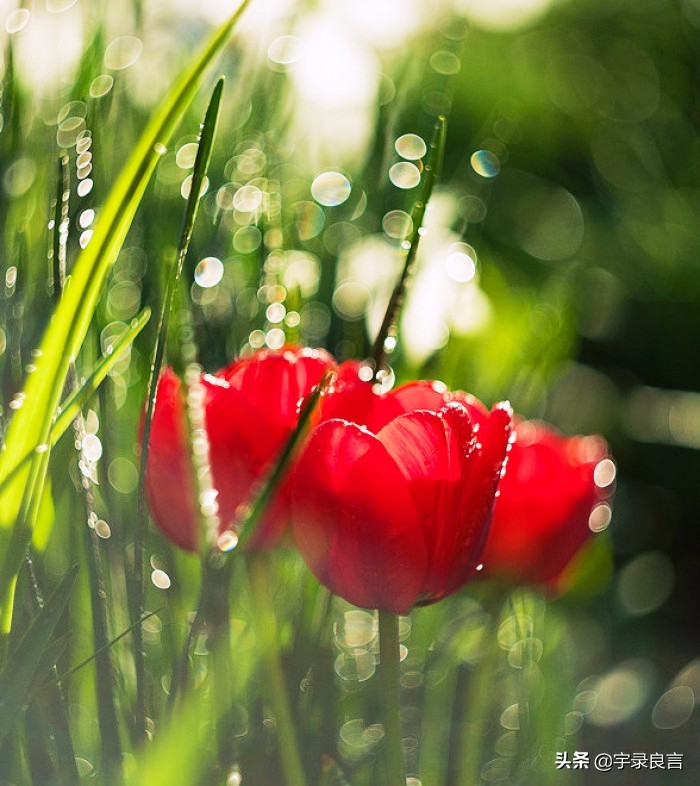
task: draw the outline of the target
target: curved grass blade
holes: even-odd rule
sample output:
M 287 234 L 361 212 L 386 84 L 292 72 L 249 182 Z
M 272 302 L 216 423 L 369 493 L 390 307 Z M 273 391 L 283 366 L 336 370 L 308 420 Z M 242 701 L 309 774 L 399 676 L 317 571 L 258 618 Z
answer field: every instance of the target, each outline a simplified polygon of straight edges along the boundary
M 163 364 L 170 316 L 197 215 L 201 191 L 210 161 L 219 114 L 224 81 L 223 77 L 217 81 L 205 114 L 194 164 L 189 195 L 187 200 L 176 258 L 169 272 L 153 353 L 147 391 L 147 405 L 142 432 L 139 471 L 137 513 L 134 540 L 134 559 L 132 595 L 132 619 L 134 623 L 134 654 L 137 691 L 136 722 L 138 737 L 146 738 L 145 673 L 142 633 L 140 620 L 144 613 L 144 547 L 146 520 L 145 475 L 153 414 L 156 402 L 157 381 Z
M 0 484 L 0 495 L 21 469 L 26 467 L 35 454 L 43 452 L 54 446 L 69 427 L 85 404 L 97 390 L 124 352 L 141 332 L 150 319 L 151 309 L 147 306 L 137 317 L 133 319 L 130 326 L 114 344 L 109 347 L 107 355 L 96 365 L 91 373 L 78 389 L 66 398 L 59 408 L 59 414 L 56 418 L 51 428 L 48 443 L 37 444 L 20 460 L 16 466 L 3 480 Z M 38 545 L 35 541 L 34 546 Z
M 406 253 L 403 269 L 394 288 L 373 348 L 372 359 L 375 379 L 384 366 L 387 352 L 386 341 L 390 334 L 395 328 L 396 321 L 403 303 L 408 279 L 412 271 L 416 256 L 427 205 L 441 170 L 446 136 L 446 117 L 440 116 L 436 121 L 430 145 L 430 159 L 425 168 L 425 177 L 420 198 L 414 205 L 411 215 L 413 230 Z
M 48 666 L 44 656 L 51 643 L 52 636 L 67 604 L 77 576 L 78 566 L 73 566 L 67 573 L 61 582 L 36 615 L 17 646 L 10 655 L 7 663 L 0 674 L 0 742 L 13 726 L 18 712 L 25 706 L 39 672 L 44 667 Z
M 195 94 L 208 66 L 223 47 L 249 1 L 243 0 L 236 12 L 217 30 L 199 55 L 177 80 L 150 121 L 124 167 L 108 197 L 90 243 L 78 256 L 73 273 L 40 346 L 41 353 L 23 391 L 23 405 L 16 412 L 9 426 L 5 451 L 0 460 L 0 481 L 8 476 L 33 446 L 47 442 L 70 362 L 76 357 L 86 334 L 106 276 L 120 249 L 154 169 L 182 115 Z M 0 606 L 6 633 L 11 615 L 13 588 L 26 545 L 31 537 L 31 525 L 21 515 L 25 487 L 32 494 L 40 492 L 42 475 L 34 468 L 38 461 L 33 461 L 31 467 L 19 471 L 0 496 L 0 530 L 14 529 L 0 574 Z

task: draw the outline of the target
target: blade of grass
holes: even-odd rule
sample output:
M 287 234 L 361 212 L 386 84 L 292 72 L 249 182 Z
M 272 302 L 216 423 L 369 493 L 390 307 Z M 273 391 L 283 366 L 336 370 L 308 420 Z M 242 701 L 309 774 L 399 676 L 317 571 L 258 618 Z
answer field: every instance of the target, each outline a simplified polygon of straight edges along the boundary
M 33 458 L 34 454 L 44 452 L 55 445 L 72 423 L 77 415 L 120 359 L 123 353 L 133 342 L 149 321 L 152 311 L 147 307 L 132 321 L 130 326 L 126 331 L 108 350 L 108 354 L 96 365 L 91 373 L 78 389 L 68 396 L 59 408 L 59 413 L 54 422 L 51 429 L 48 443 L 35 445 L 20 461 L 12 471 L 0 484 L 0 494 L 23 467 Z M 34 541 L 35 548 L 42 546 Z
M 8 431 L 5 451 L 0 461 L 0 480 L 6 477 L 33 446 L 47 442 L 54 413 L 58 405 L 70 361 L 75 358 L 85 337 L 106 276 L 120 249 L 154 169 L 183 113 L 193 98 L 208 66 L 223 47 L 250 0 L 243 0 L 236 12 L 215 32 L 201 53 L 176 81 L 147 126 L 108 197 L 90 242 L 78 257 L 67 289 L 42 340 L 35 372 L 30 375 L 23 393 L 23 404 L 12 419 Z M 13 530 L 0 575 L 0 604 L 3 625 L 0 634 L 7 633 L 11 619 L 13 589 L 24 551 L 23 544 L 30 542 L 31 532 L 28 522 L 21 517 L 23 490 L 29 485 L 31 494 L 42 477 L 31 467 L 19 472 L 0 496 L 0 529 Z
M 104 649 L 108 649 L 113 647 L 119 641 L 130 634 L 135 626 L 142 624 L 150 618 L 158 614 L 161 610 L 160 608 L 146 614 L 134 624 L 130 625 L 124 630 L 104 645 Z M 56 677 L 55 681 L 63 682 L 69 677 L 92 662 L 101 652 L 96 650 L 94 653 L 66 671 L 62 674 Z
M 164 359 L 170 316 L 198 211 L 201 190 L 210 162 L 219 114 L 224 81 L 223 76 L 217 82 L 210 99 L 204 118 L 192 175 L 190 191 L 186 205 L 177 254 L 169 272 L 154 348 L 147 390 L 147 406 L 143 426 L 140 455 L 136 527 L 134 537 L 134 565 L 132 575 L 132 620 L 138 620 L 144 616 L 144 547 L 147 510 L 145 495 L 145 476 L 152 420 L 156 402 L 157 382 Z M 146 739 L 145 669 L 142 632 L 140 624 L 134 626 L 134 654 L 137 696 L 136 705 L 136 733 L 141 738 Z
M 55 629 L 67 604 L 77 576 L 78 567 L 74 566 L 67 573 L 61 582 L 36 615 L 17 646 L 11 654 L 7 663 L 0 674 L 0 742 L 13 727 L 17 715 L 24 706 L 37 677 L 38 671 L 44 663 L 44 654 L 50 643 Z
M 430 157 L 425 169 L 423 186 L 420 198 L 414 205 L 411 216 L 413 229 L 410 241 L 404 241 L 408 244 L 403 268 L 391 296 L 373 348 L 372 358 L 375 380 L 385 365 L 387 350 L 387 338 L 395 329 L 397 319 L 403 304 L 407 283 L 413 268 L 422 231 L 426 209 L 441 169 L 446 137 L 446 118 L 440 115 L 436 122 L 430 145 Z

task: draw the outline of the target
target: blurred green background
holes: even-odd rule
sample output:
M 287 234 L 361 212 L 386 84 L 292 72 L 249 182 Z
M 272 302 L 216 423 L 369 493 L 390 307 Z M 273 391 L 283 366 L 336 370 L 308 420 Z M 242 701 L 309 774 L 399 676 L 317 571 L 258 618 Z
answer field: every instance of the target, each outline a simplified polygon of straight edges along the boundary
M 295 340 L 326 346 L 340 358 L 367 354 L 396 274 L 422 157 L 419 139 L 428 140 L 437 114 L 449 116 L 444 174 L 432 205 L 393 361 L 397 379 L 426 375 L 472 391 L 488 402 L 508 397 L 520 414 L 548 419 L 566 433 L 603 433 L 619 465 L 611 526 L 583 560 L 571 594 L 557 601 L 569 621 L 581 727 L 577 750 L 684 752 L 684 773 L 584 773 L 584 783 L 693 783 L 700 726 L 694 707 L 700 699 L 697 598 L 700 593 L 700 365 L 695 347 L 700 330 L 700 2 L 696 0 L 434 0 L 279 2 L 255 0 L 218 70 L 229 75 L 210 177 L 184 275 L 194 314 L 194 339 L 204 368 L 214 371 L 243 349 Z M 25 5 L 1 0 L 2 84 L 0 127 L 0 366 L 6 415 L 50 314 L 46 256 L 48 219 L 59 149 L 70 153 L 72 185 L 69 259 L 85 244 L 105 193 L 154 105 L 210 26 L 231 11 L 229 2 L 50 0 Z M 163 160 L 107 286 L 84 361 L 88 365 L 144 304 L 159 302 L 163 264 L 175 252 L 198 124 L 206 101 L 204 92 Z M 94 468 L 114 541 L 126 549 L 137 479 L 134 437 L 146 380 L 151 325 L 103 390 L 90 427 L 101 443 Z M 151 533 L 152 566 L 177 572 L 158 535 Z M 54 507 L 66 506 L 66 478 L 54 470 Z M 63 571 L 67 556 L 56 548 L 53 568 Z M 154 579 L 151 604 L 160 605 Z

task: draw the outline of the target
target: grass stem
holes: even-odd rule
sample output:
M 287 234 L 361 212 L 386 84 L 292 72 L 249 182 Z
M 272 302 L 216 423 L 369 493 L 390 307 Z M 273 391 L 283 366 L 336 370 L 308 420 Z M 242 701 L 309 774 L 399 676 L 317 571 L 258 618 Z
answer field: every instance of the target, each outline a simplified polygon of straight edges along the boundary
M 400 661 L 398 616 L 392 613 L 379 610 L 379 627 L 380 659 L 379 676 L 385 735 L 384 744 L 387 786 L 405 786 L 406 782 L 401 733 L 400 704 Z

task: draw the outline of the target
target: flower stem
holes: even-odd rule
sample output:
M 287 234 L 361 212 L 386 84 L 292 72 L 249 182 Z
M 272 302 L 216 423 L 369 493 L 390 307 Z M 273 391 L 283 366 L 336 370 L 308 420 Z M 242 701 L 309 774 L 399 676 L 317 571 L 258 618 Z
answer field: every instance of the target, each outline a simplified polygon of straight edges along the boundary
M 248 566 L 257 638 L 265 669 L 269 700 L 275 714 L 279 748 L 285 783 L 289 786 L 305 786 L 306 781 L 301 760 L 293 718 L 281 663 L 278 632 L 274 610 L 269 597 L 269 578 L 265 554 L 252 554 L 248 561 Z
M 400 715 L 400 675 L 399 632 L 398 617 L 393 613 L 379 610 L 379 627 L 380 661 L 379 675 L 384 718 L 387 786 L 405 786 L 406 782 L 401 736 Z

